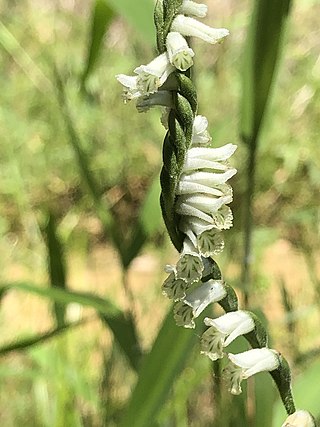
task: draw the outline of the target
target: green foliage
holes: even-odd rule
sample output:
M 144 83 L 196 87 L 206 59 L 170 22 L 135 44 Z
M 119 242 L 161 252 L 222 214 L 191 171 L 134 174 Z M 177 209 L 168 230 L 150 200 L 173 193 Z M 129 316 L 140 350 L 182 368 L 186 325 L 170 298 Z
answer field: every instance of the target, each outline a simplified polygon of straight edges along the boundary
M 75 303 L 95 309 L 101 317 L 103 321 L 112 331 L 116 340 L 124 352 L 133 368 L 137 370 L 141 356 L 141 349 L 137 337 L 135 327 L 131 318 L 127 318 L 123 312 L 113 303 L 105 298 L 103 298 L 87 293 L 74 292 L 55 287 L 49 288 L 43 288 L 25 283 L 18 283 L 16 284 L 2 285 L 1 290 L 1 294 L 13 289 L 30 293 L 55 301 L 57 303 L 65 305 L 71 303 Z M 21 343 L 16 343 L 18 349 Z
M 123 419 L 120 423 L 121 427 L 125 427 L 129 426 L 140 427 L 157 425 L 156 418 L 164 404 L 169 397 L 173 386 L 179 374 L 185 366 L 197 338 L 196 334 L 190 334 L 189 331 L 176 327 L 172 317 L 172 313 L 170 309 L 164 321 L 150 352 L 144 360 L 140 370 L 137 384 L 133 392 Z
M 267 103 L 270 98 L 270 89 L 275 76 L 276 66 L 280 57 L 281 51 L 280 49 L 285 28 L 286 21 L 290 8 L 291 0 L 257 0 L 255 4 L 251 25 L 247 38 L 244 67 L 243 80 L 243 88 L 242 101 L 240 109 L 242 114 L 241 123 L 241 134 L 244 140 L 250 144 L 253 144 L 252 150 L 254 150 L 256 142 L 264 115 Z

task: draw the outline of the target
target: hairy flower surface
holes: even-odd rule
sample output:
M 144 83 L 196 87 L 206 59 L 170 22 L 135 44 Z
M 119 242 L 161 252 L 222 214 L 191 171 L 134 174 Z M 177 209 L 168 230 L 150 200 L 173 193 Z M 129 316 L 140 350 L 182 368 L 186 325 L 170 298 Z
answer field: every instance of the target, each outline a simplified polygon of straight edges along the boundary
M 187 0 L 183 0 L 183 2 L 180 8 L 179 13 L 182 14 L 200 18 L 202 18 L 206 16 L 208 8 L 206 4 L 200 4 L 193 1 Z
M 194 328 L 195 324 L 194 319 L 198 317 L 209 304 L 220 301 L 224 298 L 227 294 L 223 281 L 212 279 L 199 285 L 193 291 L 189 292 L 183 300 L 177 303 L 174 309 L 174 317 L 177 325 L 187 328 Z
M 316 427 L 316 425 L 314 419 L 308 411 L 302 410 L 298 410 L 289 416 L 286 420 L 282 427 Z
M 229 31 L 224 28 L 215 29 L 200 22 L 193 18 L 182 15 L 177 15 L 174 19 L 171 26 L 171 31 L 174 31 L 178 32 L 184 36 L 191 36 L 199 38 L 203 40 L 208 43 L 215 44 L 220 42 L 229 35 Z
M 225 370 L 230 380 L 230 386 L 229 391 L 236 396 L 242 392 L 241 385 L 242 380 L 247 379 L 257 373 L 265 371 L 273 371 L 279 367 L 279 353 L 274 350 L 266 348 L 259 349 L 252 349 L 242 353 L 236 354 L 229 353 L 228 357 L 230 361 Z
M 193 64 L 193 60 L 194 54 L 193 50 L 189 47 L 187 42 L 181 34 L 177 32 L 169 32 L 168 37 L 167 35 L 166 43 L 168 55 L 170 62 L 173 66 L 181 71 L 185 71 L 190 68 Z
M 216 319 L 206 318 L 204 320 L 205 325 L 210 327 L 203 333 L 201 340 L 201 353 L 206 355 L 213 361 L 223 357 L 223 349 L 226 347 L 238 337 L 251 331 L 254 329 L 255 325 L 254 321 L 250 314 L 244 311 L 239 310 L 237 311 L 228 313 Z

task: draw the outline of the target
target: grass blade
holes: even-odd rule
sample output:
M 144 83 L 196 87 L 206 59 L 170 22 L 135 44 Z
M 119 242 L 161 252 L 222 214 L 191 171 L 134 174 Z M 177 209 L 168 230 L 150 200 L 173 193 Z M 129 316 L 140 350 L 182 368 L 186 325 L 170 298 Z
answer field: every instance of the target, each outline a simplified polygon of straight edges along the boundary
M 89 41 L 88 49 L 87 54 L 86 64 L 81 80 L 81 84 L 83 88 L 87 79 L 93 70 L 98 60 L 101 49 L 103 38 L 108 27 L 112 21 L 113 15 L 114 17 L 113 11 L 108 4 L 106 0 L 95 0 L 93 8 L 91 18 L 91 25 Z
M 58 288 L 43 288 L 38 286 L 34 286 L 27 283 L 15 283 L 2 285 L 0 295 L 11 290 L 16 290 L 31 293 L 54 301 L 61 304 L 75 303 L 95 309 L 99 314 L 104 322 L 112 330 L 115 339 L 127 357 L 132 367 L 136 370 L 138 367 L 142 353 L 138 339 L 135 326 L 131 318 L 127 318 L 121 310 L 110 301 L 89 293 L 76 292 Z
M 41 334 L 31 337 L 25 338 L 21 338 L 15 342 L 10 344 L 5 345 L 0 348 L 0 356 L 4 356 L 11 352 L 25 350 L 32 346 L 37 345 L 44 343 L 50 339 L 55 337 L 67 331 L 72 328 L 82 325 L 87 321 L 85 319 L 78 322 L 68 323 L 53 329 L 45 333 Z
M 241 134 L 245 141 L 249 141 L 254 144 L 257 138 L 262 122 L 270 95 L 270 90 L 276 73 L 276 69 L 281 51 L 281 46 L 285 28 L 286 21 L 290 8 L 291 0 L 256 0 L 255 6 L 246 44 L 244 69 L 243 78 L 243 91 L 240 111 L 242 112 L 241 123 Z
M 172 310 L 170 310 L 162 325 L 161 329 L 149 354 L 145 358 L 140 370 L 137 384 L 133 392 L 127 409 L 120 425 L 122 427 L 149 427 L 155 424 L 154 420 L 165 402 L 168 396 L 176 378 L 184 367 L 187 359 L 198 339 L 196 334 L 190 331 L 176 326 L 173 320 Z
M 62 289 L 66 289 L 66 270 L 64 257 L 62 245 L 58 236 L 57 231 L 56 222 L 53 214 L 49 211 L 47 222 L 44 228 L 45 240 L 47 246 L 48 258 L 48 267 L 50 279 L 50 286 L 57 287 Z M 54 312 L 57 326 L 63 326 L 65 322 L 65 312 L 66 308 L 65 306 L 55 302 L 54 305 Z

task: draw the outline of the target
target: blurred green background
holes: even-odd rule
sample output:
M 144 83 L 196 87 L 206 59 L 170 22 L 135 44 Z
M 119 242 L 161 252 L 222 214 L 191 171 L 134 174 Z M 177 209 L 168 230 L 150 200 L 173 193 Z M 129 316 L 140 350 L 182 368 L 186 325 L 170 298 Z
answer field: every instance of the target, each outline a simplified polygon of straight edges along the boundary
M 149 63 L 156 53 L 152 1 L 112 0 L 0 0 L 0 283 L 1 306 L 0 317 L 0 425 L 5 427 L 142 426 L 279 426 L 286 419 L 270 377 L 262 375 L 250 382 L 244 396 L 231 398 L 226 392 L 226 382 L 199 352 L 198 332 L 182 331 L 173 325 L 169 304 L 161 294 L 164 265 L 178 259 L 165 232 L 158 203 L 162 140 L 165 135 L 156 110 L 138 115 L 133 104 L 123 105 L 116 73 L 130 74 L 137 65 Z M 297 407 L 311 410 L 320 418 L 319 389 L 313 378 L 320 375 L 320 273 L 319 269 L 320 105 L 320 45 L 319 28 L 320 4 L 315 0 L 294 1 L 287 15 L 288 1 L 208 0 L 209 12 L 205 22 L 212 26 L 229 28 L 231 35 L 225 43 L 214 47 L 192 39 L 192 46 L 196 53 L 194 75 L 199 101 L 199 114 L 207 116 L 215 147 L 231 141 L 239 146 L 233 161 L 239 172 L 233 180 L 235 227 L 226 233 L 226 250 L 217 260 L 227 281 L 236 288 L 241 300 L 264 315 L 272 338 L 272 345 L 287 356 L 292 366 Z M 244 251 L 247 240 L 252 242 L 249 254 Z M 248 254 L 251 263 L 242 262 Z

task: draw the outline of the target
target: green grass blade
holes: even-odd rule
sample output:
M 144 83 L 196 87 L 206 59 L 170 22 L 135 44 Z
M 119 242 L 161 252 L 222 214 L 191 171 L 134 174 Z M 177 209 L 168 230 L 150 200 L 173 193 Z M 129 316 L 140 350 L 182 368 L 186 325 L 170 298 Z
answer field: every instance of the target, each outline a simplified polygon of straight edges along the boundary
M 145 358 L 140 370 L 137 384 L 134 390 L 123 418 L 120 427 L 149 427 L 153 425 L 156 417 L 166 401 L 176 378 L 184 367 L 193 347 L 198 340 L 196 332 L 177 327 L 173 320 L 172 310 L 170 310 L 162 325 L 161 329 L 149 354 Z
M 50 286 L 59 288 L 66 289 L 66 272 L 65 261 L 63 253 L 63 249 L 62 245 L 58 236 L 55 218 L 51 211 L 48 215 L 47 223 L 44 228 L 45 240 L 47 248 L 48 258 L 48 266 L 50 281 Z M 56 320 L 57 326 L 63 326 L 65 322 L 65 312 L 66 308 L 65 306 L 55 302 L 54 305 L 54 312 Z
M 85 64 L 85 68 L 81 79 L 81 83 L 83 88 L 87 79 L 93 70 L 97 62 L 100 53 L 104 35 L 114 16 L 113 11 L 108 4 L 106 0 L 96 0 L 93 6 L 91 18 L 91 27 L 90 32 L 89 43 L 87 53 L 87 58 Z
M 270 91 L 276 72 L 276 68 L 281 52 L 281 46 L 285 28 L 286 20 L 290 8 L 291 0 L 256 0 L 254 10 L 245 48 L 245 58 L 243 78 L 243 90 L 241 106 L 240 110 L 242 114 L 241 121 L 241 134 L 245 141 L 250 141 L 254 144 L 257 138 L 262 122 L 270 95 Z
M 319 391 L 320 365 L 320 359 L 307 367 L 304 371 L 293 383 L 293 390 L 298 409 L 299 408 L 310 411 L 314 417 L 319 418 L 320 416 Z M 286 415 L 280 401 L 277 401 L 272 427 L 280 427 L 286 418 Z
M 33 337 L 21 338 L 14 342 L 0 347 L 0 356 L 4 356 L 11 352 L 18 351 L 22 351 L 27 349 L 35 345 L 43 344 L 50 339 L 55 337 L 67 331 L 72 328 L 82 325 L 87 321 L 85 319 L 78 322 L 68 323 L 53 329 L 45 333 L 34 336 Z
M 122 16 L 143 36 L 145 40 L 151 43 L 154 39 L 155 35 L 153 23 L 153 16 L 154 4 L 152 0 L 141 0 L 137 1 L 127 0 L 108 0 L 108 2 L 115 11 Z
M 10 290 L 15 290 L 28 292 L 54 301 L 61 304 L 75 303 L 95 309 L 114 334 L 115 339 L 127 357 L 132 367 L 137 370 L 142 355 L 141 348 L 138 340 L 135 326 L 131 318 L 127 318 L 123 312 L 109 300 L 97 296 L 89 293 L 76 292 L 58 288 L 47 288 L 31 285 L 27 283 L 14 283 L 12 284 L 5 284 L 1 286 L 1 294 Z

